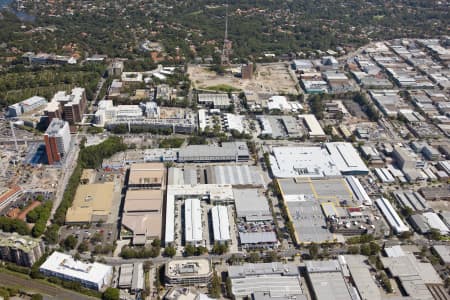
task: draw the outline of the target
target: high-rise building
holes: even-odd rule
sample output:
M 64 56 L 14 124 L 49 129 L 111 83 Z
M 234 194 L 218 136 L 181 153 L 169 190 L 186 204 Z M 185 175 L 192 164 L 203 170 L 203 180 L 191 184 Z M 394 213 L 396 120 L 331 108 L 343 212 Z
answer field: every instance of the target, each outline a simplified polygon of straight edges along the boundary
M 253 63 L 249 62 L 248 64 L 244 65 L 242 65 L 241 69 L 241 73 L 242 79 L 252 79 L 253 73 Z
M 68 122 L 55 118 L 51 122 L 44 136 L 45 143 L 47 156 L 49 164 L 53 164 L 62 160 L 68 152 L 70 148 L 71 140 L 70 130 Z
M 74 124 L 82 121 L 83 115 L 86 108 L 86 102 L 87 102 L 85 90 L 84 88 L 74 88 L 69 95 L 64 91 L 60 91 L 55 94 L 52 99 L 48 104 L 46 109 L 43 111 L 48 118 L 48 123 L 52 123 L 51 122 L 53 118 L 61 118 L 69 122 L 69 124 Z

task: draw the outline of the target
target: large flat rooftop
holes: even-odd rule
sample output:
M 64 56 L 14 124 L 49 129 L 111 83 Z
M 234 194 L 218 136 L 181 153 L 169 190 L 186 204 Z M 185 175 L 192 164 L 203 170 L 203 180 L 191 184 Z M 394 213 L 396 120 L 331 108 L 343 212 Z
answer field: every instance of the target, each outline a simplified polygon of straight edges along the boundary
M 212 270 L 211 263 L 209 259 L 203 258 L 199 258 L 197 259 L 192 259 L 172 260 L 167 263 L 165 268 L 165 272 L 166 276 L 171 277 L 180 277 L 178 278 L 188 277 L 205 276 L 209 274 Z
M 296 233 L 296 238 L 298 243 L 308 243 L 312 242 L 319 243 L 327 241 L 332 241 L 339 236 L 330 233 L 326 226 L 326 220 L 323 210 L 330 206 L 335 209 L 339 209 L 343 203 L 348 206 L 357 206 L 359 205 L 345 179 L 341 178 L 309 180 L 311 179 L 297 178 L 299 179 L 276 179 L 284 201 L 287 207 L 289 217 L 293 223 Z
M 124 212 L 159 212 L 162 210 L 163 198 L 163 190 L 154 190 L 146 189 L 144 190 L 127 190 L 124 206 Z
M 271 169 L 275 176 L 279 178 L 306 177 L 311 178 L 338 177 L 342 175 L 359 175 L 368 173 L 368 169 L 356 151 L 350 143 L 337 142 L 326 143 L 322 146 L 279 147 L 272 148 L 272 154 L 270 157 Z
M 79 185 L 76 192 L 72 205 L 67 211 L 66 220 L 67 223 L 89 223 L 93 221 L 100 220 L 107 221 L 108 217 L 111 212 L 112 201 L 114 189 L 114 182 L 107 182 L 105 183 L 93 184 Z
M 138 163 L 131 165 L 129 174 L 128 185 L 136 185 L 140 186 L 147 185 L 158 186 L 162 186 L 164 181 L 165 168 L 163 163 Z

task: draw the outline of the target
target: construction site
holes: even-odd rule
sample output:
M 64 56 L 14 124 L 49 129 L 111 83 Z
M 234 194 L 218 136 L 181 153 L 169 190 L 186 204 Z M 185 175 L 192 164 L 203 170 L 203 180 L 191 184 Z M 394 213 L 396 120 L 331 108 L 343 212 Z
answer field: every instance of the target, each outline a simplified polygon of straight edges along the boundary
M 199 65 L 189 65 L 187 71 L 190 77 L 193 89 L 201 90 L 222 91 L 227 89 L 233 91 L 247 91 L 255 93 L 284 94 L 292 94 L 296 95 L 300 93 L 300 88 L 288 63 L 268 63 L 264 64 L 257 64 L 250 79 L 243 79 L 234 74 L 241 73 L 240 66 L 237 65 L 227 68 L 227 72 L 223 75 L 219 75 L 215 72 L 210 70 L 207 66 Z

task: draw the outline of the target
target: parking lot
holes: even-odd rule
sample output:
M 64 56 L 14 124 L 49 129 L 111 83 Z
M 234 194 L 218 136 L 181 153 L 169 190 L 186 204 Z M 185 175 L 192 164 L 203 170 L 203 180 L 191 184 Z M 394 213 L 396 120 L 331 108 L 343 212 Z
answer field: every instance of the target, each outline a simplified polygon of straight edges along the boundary
M 100 245 L 106 246 L 104 245 L 112 244 L 116 241 L 117 237 L 117 228 L 115 224 L 90 224 L 86 225 L 80 225 L 66 226 L 61 228 L 60 235 L 61 240 L 65 239 L 70 235 L 74 236 L 78 239 L 77 248 L 80 243 L 84 241 L 88 242 L 90 251 L 94 250 L 95 246 Z

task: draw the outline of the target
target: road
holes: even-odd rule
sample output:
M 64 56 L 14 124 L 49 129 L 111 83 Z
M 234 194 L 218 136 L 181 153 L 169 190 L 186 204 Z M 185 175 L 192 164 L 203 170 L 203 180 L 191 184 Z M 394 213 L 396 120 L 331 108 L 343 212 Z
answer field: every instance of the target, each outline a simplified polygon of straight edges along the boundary
M 51 219 L 52 220 L 54 215 L 62 200 L 65 189 L 76 165 L 79 152 L 79 148 L 78 145 L 74 145 L 63 163 L 65 166 L 62 167 L 62 180 L 58 183 L 57 190 L 55 196 L 51 213 L 51 217 L 49 219 L 49 223 Z
M 26 279 L 21 277 L 6 273 L 0 272 L 0 282 L 5 285 L 18 287 L 21 289 L 26 289 L 27 291 L 34 292 L 47 295 L 54 299 L 77 300 L 88 300 L 97 299 L 91 297 L 68 290 L 54 286 L 46 284 L 36 280 L 30 279 Z

